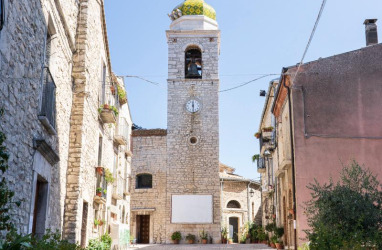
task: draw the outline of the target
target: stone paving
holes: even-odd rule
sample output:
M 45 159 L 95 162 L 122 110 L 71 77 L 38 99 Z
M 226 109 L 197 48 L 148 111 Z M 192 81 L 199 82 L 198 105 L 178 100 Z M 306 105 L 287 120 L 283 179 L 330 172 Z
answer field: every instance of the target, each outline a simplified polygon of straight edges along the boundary
M 137 245 L 129 249 L 133 249 L 155 250 L 168 250 L 166 249 L 173 250 L 200 250 L 198 249 L 207 250 L 211 249 L 215 250 L 226 249 L 231 250 L 236 250 L 257 249 L 262 250 L 271 249 L 273 249 L 264 244 L 231 244 L 227 245 L 219 244 L 206 244 L 208 245 L 195 244 L 191 245 L 185 244 L 175 245 L 171 244 L 169 245 Z

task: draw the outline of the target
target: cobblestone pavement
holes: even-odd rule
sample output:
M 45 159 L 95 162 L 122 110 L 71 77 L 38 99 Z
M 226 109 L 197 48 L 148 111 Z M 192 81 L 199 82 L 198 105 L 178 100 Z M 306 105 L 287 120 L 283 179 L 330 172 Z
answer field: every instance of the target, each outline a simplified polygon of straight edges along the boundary
M 170 244 L 172 245 L 138 245 L 134 247 L 131 247 L 131 249 L 155 250 L 200 250 L 198 249 L 205 250 L 225 250 L 223 249 L 232 250 L 238 250 L 257 249 L 262 250 L 271 249 L 273 249 L 264 244 L 229 244 L 231 245 L 213 244 L 202 245 L 198 244 L 189 245 L 185 244 L 175 245 Z

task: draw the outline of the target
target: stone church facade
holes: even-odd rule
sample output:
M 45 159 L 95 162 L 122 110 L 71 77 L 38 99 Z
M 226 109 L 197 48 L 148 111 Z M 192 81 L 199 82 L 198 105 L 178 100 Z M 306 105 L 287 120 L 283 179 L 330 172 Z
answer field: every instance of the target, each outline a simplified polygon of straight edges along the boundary
M 218 67 L 220 48 L 220 34 L 214 10 L 202 0 L 198 1 L 187 1 L 176 7 L 170 16 L 172 20 L 170 30 L 166 31 L 168 46 L 168 115 L 167 130 L 139 130 L 133 131 L 133 149 L 134 155 L 132 163 L 132 188 L 131 203 L 132 221 L 131 225 L 132 233 L 139 243 L 170 243 L 172 232 L 179 231 L 185 236 L 190 233 L 196 235 L 199 239 L 199 234 L 202 230 L 206 230 L 214 243 L 220 242 L 221 216 L 221 200 L 219 170 L 219 101 L 218 94 L 219 88 Z M 190 7 L 198 11 L 199 15 L 186 12 Z
M 66 239 L 85 246 L 89 239 L 97 237 L 106 232 L 110 232 L 115 242 L 120 245 L 119 230 L 129 230 L 130 209 L 128 188 L 129 182 L 131 157 L 130 146 L 130 137 L 132 123 L 125 92 L 123 79 L 116 77 L 112 72 L 107 35 L 103 0 L 43 0 L 17 1 L 1 1 L 2 22 L 0 28 L 0 107 L 4 108 L 4 114 L 0 122 L 0 128 L 7 136 L 6 145 L 10 155 L 9 166 L 6 176 L 10 188 L 15 191 L 15 199 L 23 201 L 20 208 L 13 210 L 12 219 L 19 231 L 24 234 L 33 233 L 38 236 L 44 234 L 46 229 L 59 230 Z M 104 174 L 110 172 L 115 181 L 106 183 Z M 103 222 L 102 226 L 94 221 Z

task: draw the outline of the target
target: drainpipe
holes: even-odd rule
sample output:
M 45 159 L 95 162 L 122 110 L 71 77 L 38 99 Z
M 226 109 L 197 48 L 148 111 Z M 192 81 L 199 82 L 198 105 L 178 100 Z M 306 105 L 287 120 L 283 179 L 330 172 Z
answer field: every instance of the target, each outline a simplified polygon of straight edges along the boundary
M 252 182 L 248 182 L 247 189 L 247 204 L 248 214 L 247 218 L 248 222 L 251 222 L 251 218 L 250 215 L 251 217 L 250 208 L 251 210 L 250 205 L 251 205 L 250 202 L 250 193 L 249 195 L 250 183 Z
M 296 221 L 297 214 L 296 212 L 297 208 L 296 199 L 296 189 L 295 168 L 294 147 L 293 129 L 292 125 L 292 111 L 291 96 L 291 92 L 290 87 L 286 86 L 285 81 L 284 79 L 283 83 L 283 87 L 287 88 L 288 94 L 289 113 L 290 121 L 290 134 L 291 140 L 290 138 L 291 145 L 290 143 L 291 149 L 291 154 L 292 172 L 292 176 L 293 200 L 294 220 L 294 233 L 295 249 L 297 249 L 297 231 L 296 226 L 297 228 Z M 285 68 L 283 73 L 286 73 L 287 69 L 286 70 Z

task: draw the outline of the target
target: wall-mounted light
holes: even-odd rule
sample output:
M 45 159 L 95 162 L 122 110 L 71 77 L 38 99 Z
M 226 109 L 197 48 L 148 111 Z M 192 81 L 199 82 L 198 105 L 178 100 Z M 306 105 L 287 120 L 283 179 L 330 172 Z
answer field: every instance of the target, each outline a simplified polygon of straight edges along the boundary
M 253 197 L 255 192 L 254 191 L 252 188 L 249 193 L 250 193 L 250 197 Z

